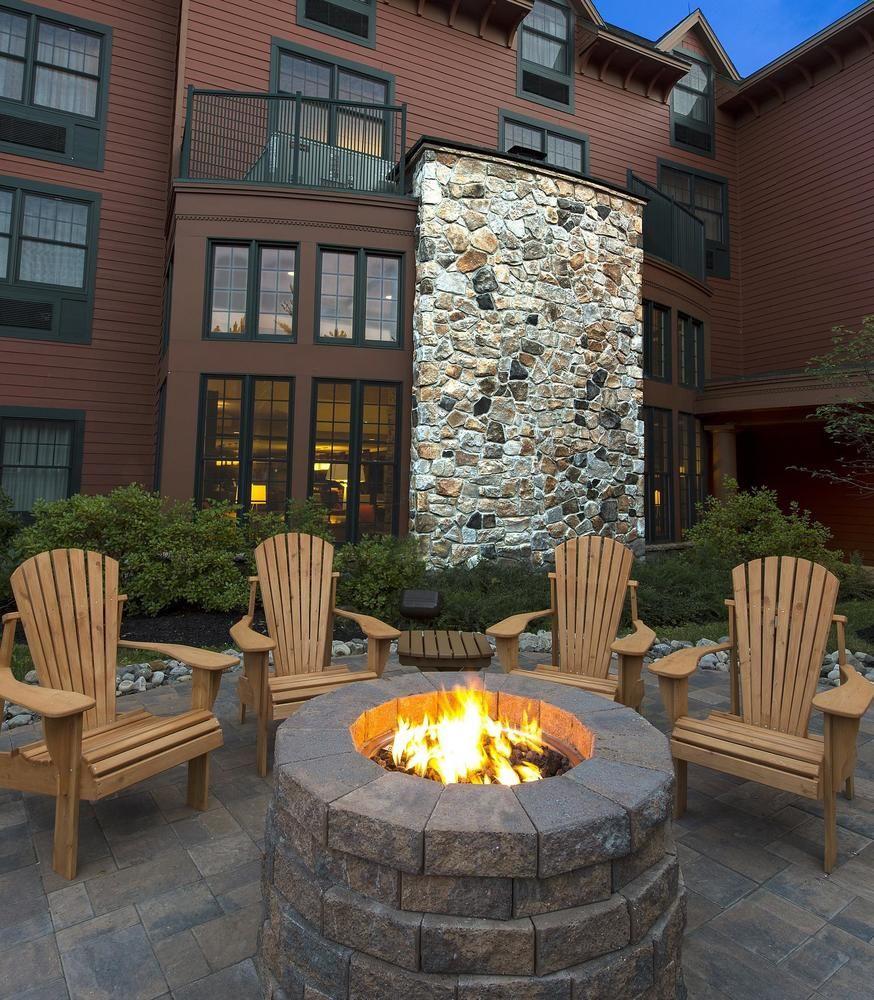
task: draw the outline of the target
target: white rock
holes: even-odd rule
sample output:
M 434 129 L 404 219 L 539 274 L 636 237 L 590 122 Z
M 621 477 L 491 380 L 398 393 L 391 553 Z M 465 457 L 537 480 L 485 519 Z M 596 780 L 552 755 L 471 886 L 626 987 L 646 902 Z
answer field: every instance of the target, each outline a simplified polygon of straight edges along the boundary
M 155 671 L 152 675 L 151 682 L 154 687 L 160 686 L 164 682 L 165 676 L 164 671 Z
M 8 728 L 12 729 L 31 724 L 33 721 L 32 715 L 28 713 L 14 715 L 8 722 Z
M 332 642 L 332 655 L 338 657 L 346 657 L 351 655 L 351 650 L 348 644 L 337 641 Z
M 31 670 L 26 673 L 24 680 L 26 684 L 35 685 L 39 683 L 38 679 L 37 670 Z
M 145 676 L 141 676 L 135 681 L 133 686 L 135 690 L 139 692 L 143 692 L 147 690 L 147 682 Z
M 118 686 L 117 693 L 120 695 L 128 694 L 134 687 L 134 681 L 131 679 L 124 679 Z

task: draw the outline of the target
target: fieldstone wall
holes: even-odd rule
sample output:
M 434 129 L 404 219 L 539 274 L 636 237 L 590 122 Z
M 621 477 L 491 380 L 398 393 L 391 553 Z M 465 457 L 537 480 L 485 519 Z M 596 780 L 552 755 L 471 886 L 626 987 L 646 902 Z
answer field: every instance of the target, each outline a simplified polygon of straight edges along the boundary
M 555 544 L 570 536 L 595 532 L 613 535 L 638 550 L 643 548 L 643 443 L 639 411 L 642 382 L 641 295 L 642 203 L 606 187 L 494 156 L 427 147 L 416 164 L 413 189 L 420 202 L 414 318 L 414 406 L 412 439 L 411 534 L 419 539 L 429 565 L 444 566 L 506 556 L 548 562 Z

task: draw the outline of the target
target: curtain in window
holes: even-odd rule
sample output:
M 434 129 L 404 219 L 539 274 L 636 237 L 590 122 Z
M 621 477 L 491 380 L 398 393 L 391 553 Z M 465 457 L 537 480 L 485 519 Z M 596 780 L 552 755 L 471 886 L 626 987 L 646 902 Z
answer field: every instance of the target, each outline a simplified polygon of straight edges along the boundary
M 34 104 L 62 111 L 94 117 L 97 109 L 97 77 L 99 70 L 101 44 L 99 38 L 71 29 L 40 22 L 36 57 L 37 63 L 34 85 Z
M 0 488 L 11 498 L 15 511 L 31 511 L 37 499 L 55 500 L 67 497 L 69 493 L 73 435 L 72 425 L 59 421 L 45 420 L 9 419 L 3 422 Z

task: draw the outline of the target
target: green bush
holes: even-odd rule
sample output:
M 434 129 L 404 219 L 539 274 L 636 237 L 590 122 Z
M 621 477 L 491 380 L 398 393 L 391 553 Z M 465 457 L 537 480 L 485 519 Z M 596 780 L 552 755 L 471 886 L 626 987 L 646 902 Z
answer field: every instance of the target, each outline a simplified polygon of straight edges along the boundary
M 427 574 L 428 586 L 441 592 L 444 605 L 435 627 L 481 632 L 510 615 L 546 609 L 550 606 L 550 590 L 547 572 L 535 569 L 527 564 L 498 563 L 490 561 L 482 561 L 473 568 L 459 567 Z M 550 629 L 549 618 L 532 623 L 534 629 Z
M 837 574 L 840 580 L 840 601 L 874 601 L 874 571 L 864 566 L 859 553 L 854 553 L 848 563 L 843 563 L 837 567 Z
M 336 552 L 335 569 L 341 574 L 338 589 L 338 604 L 393 624 L 399 620 L 400 591 L 420 585 L 424 575 L 424 564 L 413 539 L 400 539 L 389 536 L 367 536 L 357 543 L 344 545 Z
M 334 536 L 329 523 L 329 511 L 322 503 L 312 496 L 304 501 L 290 501 L 287 510 L 287 531 L 310 534 L 330 542 L 334 543 Z
M 649 556 L 646 560 L 635 562 L 632 573 L 639 582 L 638 598 L 640 618 L 653 629 L 692 623 L 705 623 L 723 619 L 727 615 L 723 600 L 730 597 L 731 583 L 729 567 L 706 552 L 693 549 L 659 556 Z
M 10 598 L 9 577 L 14 565 L 13 545 L 14 539 L 21 527 L 21 522 L 18 516 L 13 512 L 11 499 L 4 492 L 0 491 L 0 609 L 4 606 Z

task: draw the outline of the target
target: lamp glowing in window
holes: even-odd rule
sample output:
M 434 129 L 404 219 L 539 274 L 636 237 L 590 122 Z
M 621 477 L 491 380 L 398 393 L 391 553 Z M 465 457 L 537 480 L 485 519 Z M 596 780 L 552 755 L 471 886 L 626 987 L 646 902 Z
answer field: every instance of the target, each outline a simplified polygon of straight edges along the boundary
M 653 499 L 654 506 L 660 507 L 662 503 L 662 498 L 661 491 L 657 489 L 654 490 Z
M 262 505 L 266 504 L 267 498 L 267 488 L 266 484 L 252 484 L 251 489 L 251 503 L 254 505 Z

